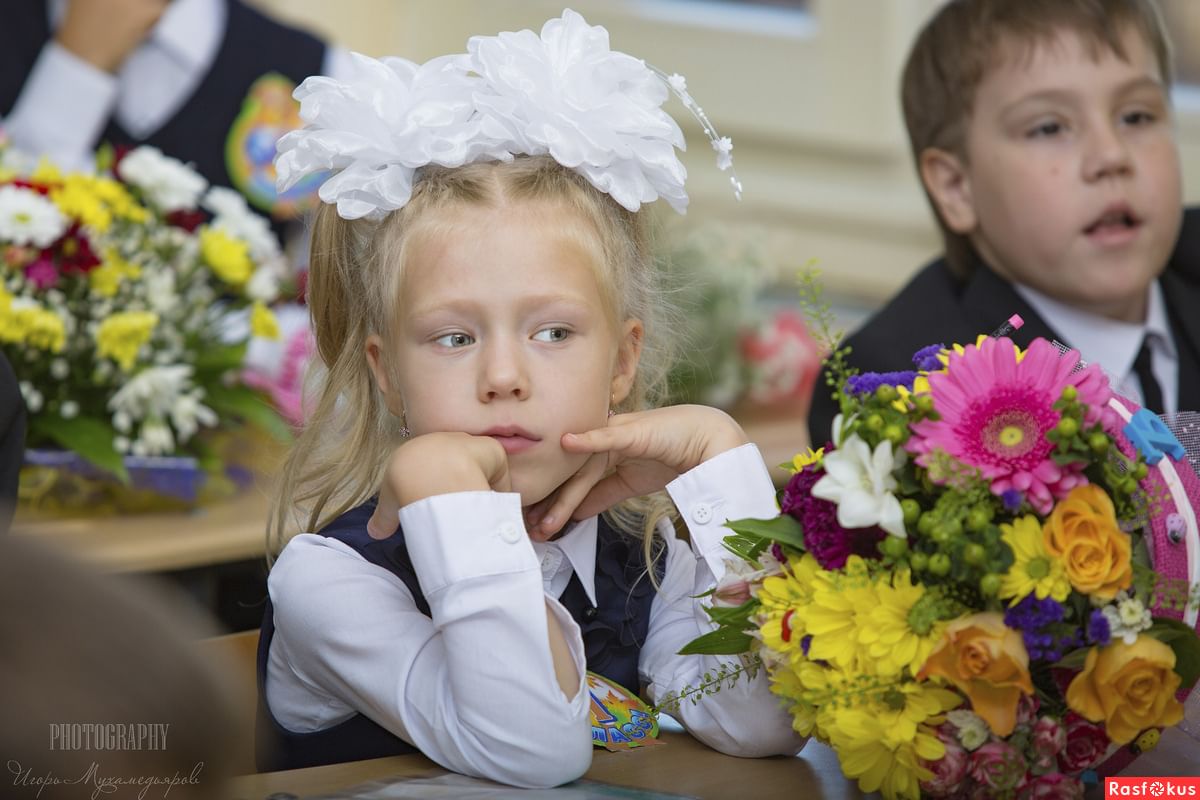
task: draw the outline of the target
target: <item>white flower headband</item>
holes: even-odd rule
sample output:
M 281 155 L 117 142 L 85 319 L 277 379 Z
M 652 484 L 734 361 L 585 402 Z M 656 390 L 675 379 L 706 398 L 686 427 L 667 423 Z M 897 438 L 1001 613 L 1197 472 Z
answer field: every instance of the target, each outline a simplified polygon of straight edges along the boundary
M 417 170 L 430 164 L 453 168 L 477 161 L 510 161 L 515 155 L 549 155 L 632 212 L 662 196 L 678 213 L 686 212 L 685 169 L 674 151 L 686 149 L 683 135 L 675 121 L 661 108 L 672 90 L 701 123 L 716 152 L 719 169 L 731 169 L 731 140 L 720 137 L 688 92 L 682 75 L 668 76 L 639 59 L 609 49 L 608 32 L 567 8 L 561 18 L 548 20 L 538 35 L 529 30 L 471 37 L 466 53 L 439 57 L 420 65 L 400 58 L 376 59 L 353 53 L 355 76 L 347 82 L 316 75 L 305 80 L 295 91 L 306 126 L 279 139 L 276 166 L 280 193 L 315 171 L 337 170 L 318 190 L 322 202 L 335 203 L 342 218 L 379 218 L 409 202 Z M 731 171 L 731 183 L 739 200 L 742 185 Z

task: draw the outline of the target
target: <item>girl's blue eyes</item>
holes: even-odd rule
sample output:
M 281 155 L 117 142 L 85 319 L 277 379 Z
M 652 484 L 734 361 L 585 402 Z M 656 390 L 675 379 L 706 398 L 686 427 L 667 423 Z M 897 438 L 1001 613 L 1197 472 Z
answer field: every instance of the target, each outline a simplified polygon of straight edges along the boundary
M 453 349 L 464 347 L 474 343 L 474 337 L 463 333 L 452 333 L 441 336 L 434 340 L 436 344 Z M 568 329 L 560 327 L 541 329 L 532 337 L 536 340 L 551 343 L 555 343 L 565 341 L 571 333 Z

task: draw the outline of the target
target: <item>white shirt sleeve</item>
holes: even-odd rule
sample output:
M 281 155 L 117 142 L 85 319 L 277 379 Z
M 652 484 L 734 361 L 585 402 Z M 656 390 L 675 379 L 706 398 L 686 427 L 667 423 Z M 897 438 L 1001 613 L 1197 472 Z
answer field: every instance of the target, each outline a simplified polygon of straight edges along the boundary
M 47 155 L 61 169 L 92 171 L 94 149 L 115 107 L 118 93 L 117 78 L 77 57 L 51 39 L 43 48 L 10 114 L 2 123 L 15 148 L 31 156 Z
M 766 518 L 778 515 L 773 487 L 756 445 L 747 444 L 716 456 L 677 478 L 666 487 L 687 525 L 692 547 L 669 534 L 664 579 L 652 607 L 649 631 L 640 658 L 640 671 L 655 704 L 672 691 L 682 693 L 687 686 L 698 687 L 707 671 L 715 673 L 721 664 L 739 664 L 738 656 L 677 655 L 687 643 L 716 627 L 703 609 L 710 599 L 694 597 L 712 589 L 725 571 L 725 556 L 732 557 L 721 542 L 731 531 L 723 526 L 727 520 L 750 517 Z M 733 755 L 748 757 L 797 753 L 806 741 L 795 733 L 780 698 L 770 692 L 764 669 L 752 680 L 742 673 L 732 688 L 726 683 L 717 694 L 703 695 L 695 705 L 685 698 L 670 714 L 678 719 L 692 735 L 715 749 Z
M 518 494 L 463 492 L 425 498 L 399 511 L 408 551 L 431 610 L 432 619 L 417 611 L 411 594 L 396 576 L 368 562 L 343 542 L 312 534 L 297 535 L 285 548 L 268 577 L 276 630 L 271 646 L 266 694 L 272 713 L 283 726 L 298 732 L 324 729 L 360 711 L 450 770 L 525 787 L 554 786 L 580 777 L 590 765 L 592 750 L 585 679 L 586 661 L 579 629 L 563 606 L 544 594 L 540 568 L 524 527 Z M 580 686 L 569 699 L 558 686 L 548 646 L 547 607 L 560 623 L 580 678 Z

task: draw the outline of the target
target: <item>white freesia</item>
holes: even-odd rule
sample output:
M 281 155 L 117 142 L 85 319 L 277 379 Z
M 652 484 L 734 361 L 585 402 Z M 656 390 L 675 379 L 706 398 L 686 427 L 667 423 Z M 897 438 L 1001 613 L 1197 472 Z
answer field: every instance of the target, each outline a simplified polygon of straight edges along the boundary
M 199 389 L 178 397 L 172 406 L 170 412 L 171 421 L 182 443 L 188 440 L 198 431 L 200 426 L 211 427 L 217 424 L 218 418 L 215 412 L 200 402 L 202 395 Z
M 428 165 L 455 167 L 477 161 L 510 160 L 517 155 L 549 155 L 632 212 L 661 197 L 682 213 L 687 207 L 686 172 L 675 151 L 686 147 L 681 130 L 662 106 L 670 95 L 669 86 L 687 87 L 681 76 L 660 75 L 639 59 L 610 49 L 607 31 L 568 9 L 558 18 L 549 20 L 538 34 L 528 30 L 470 38 L 466 54 L 444 56 L 419 65 L 400 58 L 375 59 L 354 53 L 352 78 L 345 81 L 319 76 L 306 79 L 295 92 L 306 127 L 283 136 L 278 145 L 277 173 L 280 191 L 286 191 L 307 175 L 326 170 L 337 171 L 319 189 L 322 201 L 336 204 L 341 217 L 378 219 L 409 202 L 417 170 Z M 721 161 L 729 160 L 728 142 L 717 147 Z
M 153 456 L 170 454 L 175 448 L 175 442 L 170 428 L 160 420 L 148 420 L 141 427 L 139 439 L 135 444 L 135 452 L 139 455 Z M 141 447 L 136 446 L 140 443 Z
M 131 151 L 120 160 L 119 168 L 120 178 L 141 190 L 147 200 L 165 212 L 181 210 L 194 210 L 201 195 L 208 185 L 206 180 L 183 162 L 165 155 L 155 147 L 141 146 Z
M 902 537 L 906 536 L 901 505 L 893 493 L 898 485 L 892 471 L 904 463 L 905 451 L 894 452 L 890 441 L 884 440 L 877 445 L 874 451 L 857 435 L 852 435 L 839 448 L 825 455 L 823 459 L 825 474 L 812 488 L 813 496 L 833 502 L 837 505 L 837 521 L 843 528 L 861 528 L 877 525 L 893 536 Z
M 41 248 L 47 247 L 63 235 L 67 227 L 67 220 L 54 203 L 37 192 L 27 188 L 10 185 L 0 186 L 0 239 L 21 246 L 30 245 Z

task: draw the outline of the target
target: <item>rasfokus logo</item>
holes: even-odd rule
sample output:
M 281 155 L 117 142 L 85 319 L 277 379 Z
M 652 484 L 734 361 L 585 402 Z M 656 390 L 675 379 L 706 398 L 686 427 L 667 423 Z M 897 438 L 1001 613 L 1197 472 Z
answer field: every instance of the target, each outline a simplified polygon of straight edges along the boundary
M 1187 797 L 1200 798 L 1200 777 L 1118 777 L 1105 779 L 1105 798 L 1164 798 Z

